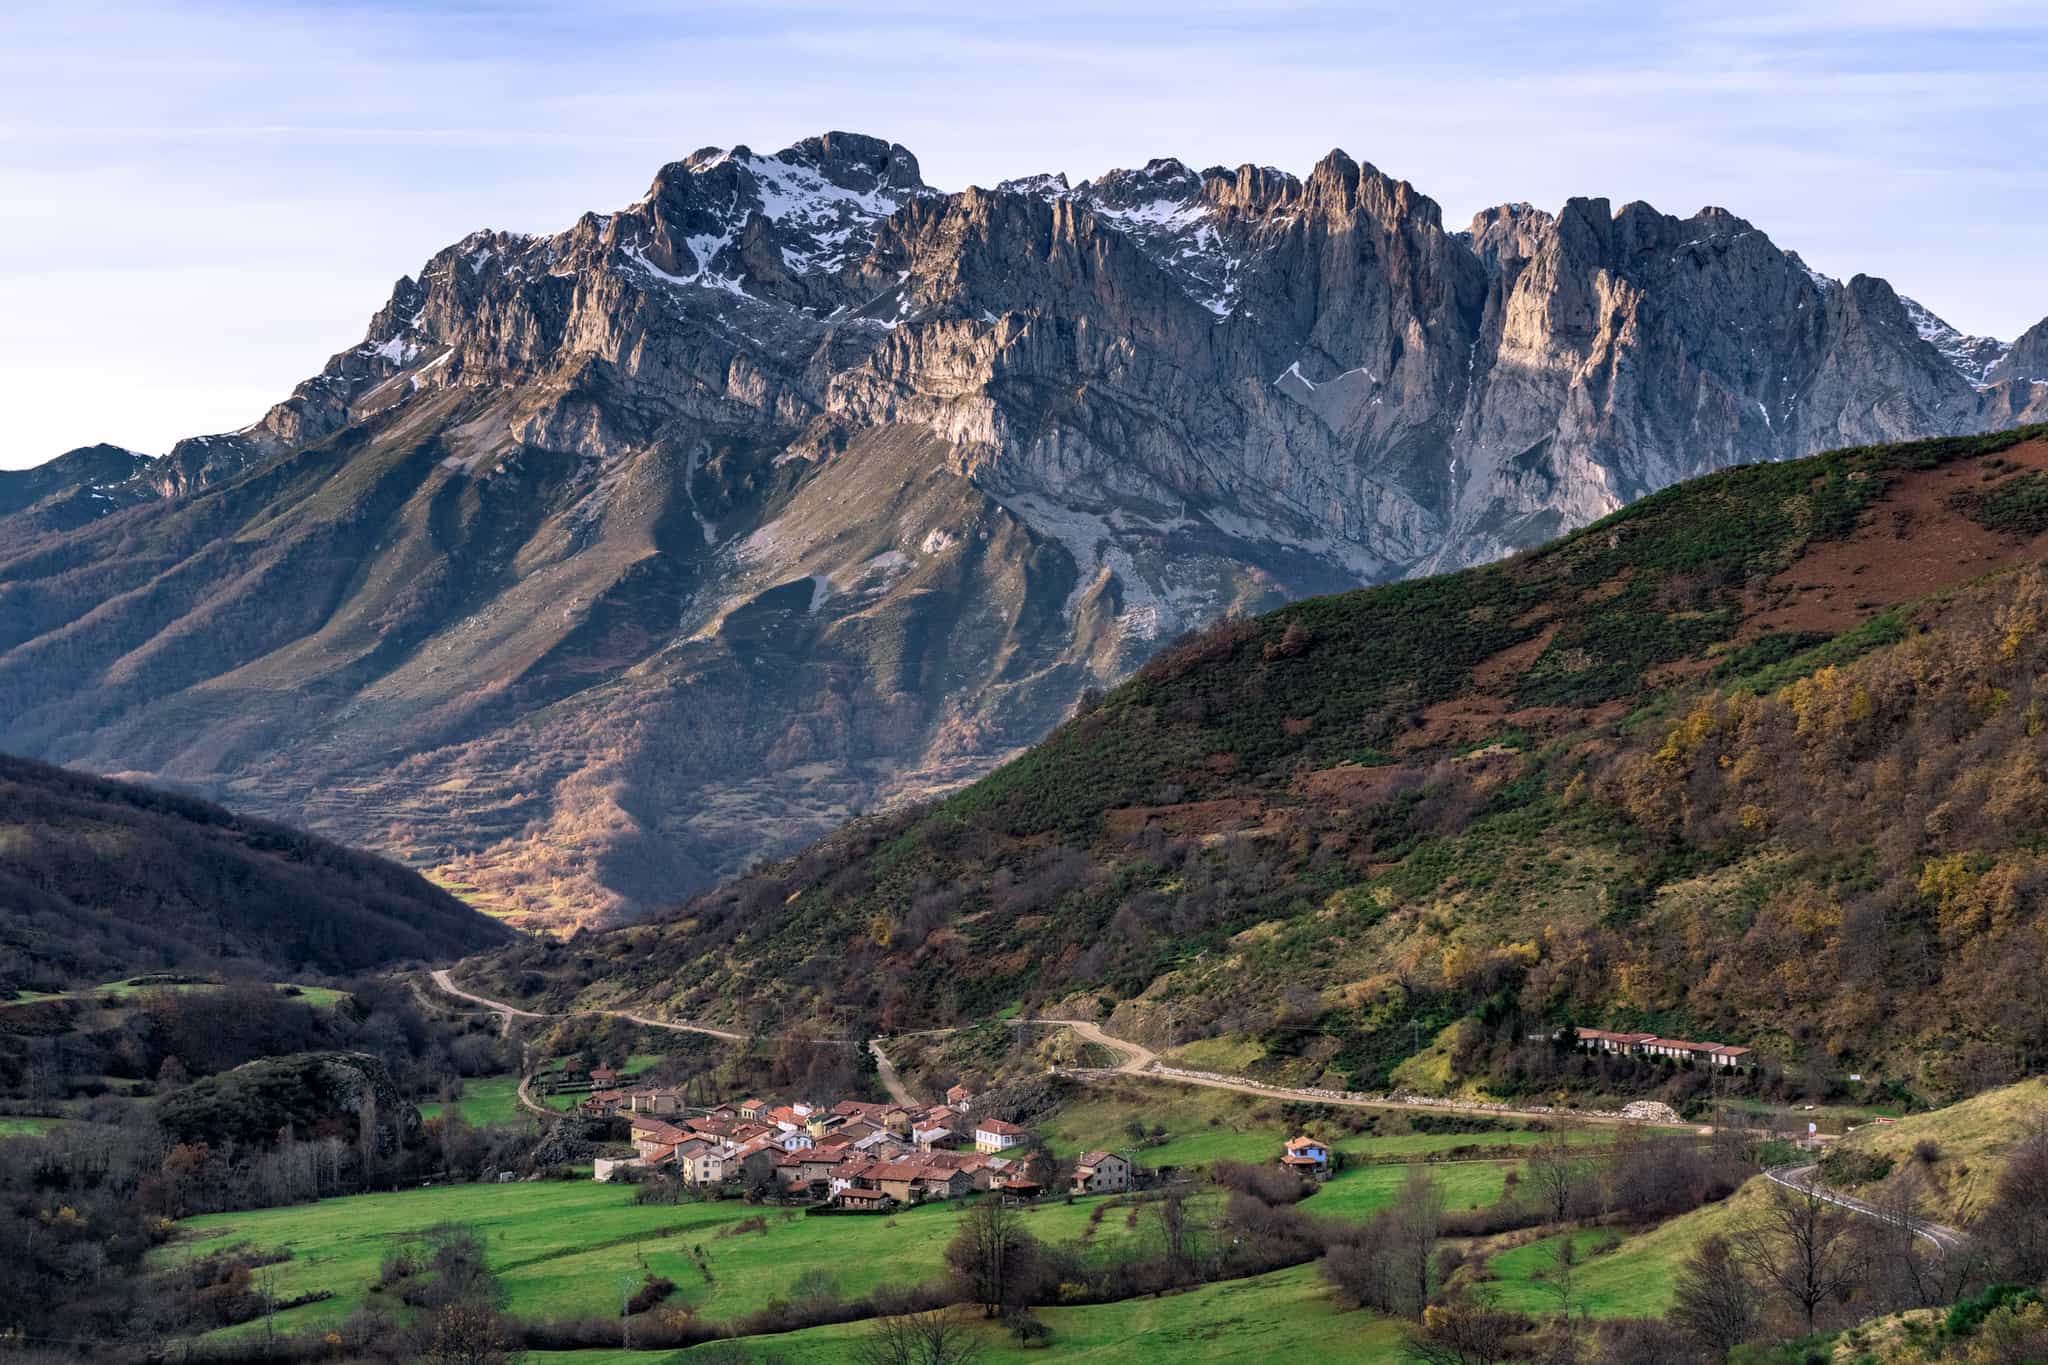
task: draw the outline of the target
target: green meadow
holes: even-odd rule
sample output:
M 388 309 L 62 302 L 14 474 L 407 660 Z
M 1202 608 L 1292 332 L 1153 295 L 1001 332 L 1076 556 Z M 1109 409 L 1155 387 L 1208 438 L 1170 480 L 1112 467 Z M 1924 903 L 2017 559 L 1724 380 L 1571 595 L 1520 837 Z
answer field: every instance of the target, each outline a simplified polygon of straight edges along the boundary
M 963 1214 L 936 1203 L 885 1217 L 809 1217 L 796 1210 L 755 1208 L 739 1201 L 638 1206 L 631 1187 L 576 1181 L 459 1186 L 332 1199 L 308 1205 L 192 1218 L 181 1223 L 182 1239 L 158 1255 L 194 1255 L 244 1242 L 262 1248 L 290 1246 L 295 1256 L 274 1269 L 274 1291 L 286 1298 L 325 1288 L 335 1297 L 277 1315 L 277 1326 L 296 1329 L 334 1323 L 367 1301 L 385 1255 L 442 1223 L 463 1223 L 479 1232 L 514 1313 L 546 1317 L 617 1313 L 620 1282 L 636 1284 L 647 1274 L 666 1276 L 679 1287 L 670 1301 L 716 1320 L 743 1316 L 788 1293 L 805 1271 L 823 1268 L 850 1298 L 888 1284 L 911 1285 L 936 1277 Z M 1043 1241 L 1083 1244 L 1114 1256 L 1150 1231 L 1150 1220 L 1126 1207 L 1110 1207 L 1095 1221 L 1099 1200 L 1045 1204 L 1027 1214 L 1030 1230 Z
M 64 1120 L 48 1117 L 0 1117 L 0 1137 L 39 1136 L 52 1130 L 61 1124 Z
M 527 1117 L 517 1101 L 518 1076 L 505 1075 L 464 1080 L 460 1099 L 449 1105 L 438 1102 L 424 1102 L 418 1105 L 423 1118 L 436 1118 L 451 1109 L 472 1126 L 505 1125 L 523 1122 Z
M 1312 1264 L 1167 1295 L 1110 1304 L 1040 1309 L 1033 1313 L 1051 1329 L 1050 1349 L 1019 1348 L 1002 1329 L 967 1312 L 960 1317 L 982 1344 L 981 1365 L 1020 1365 L 1049 1358 L 1101 1365 L 1149 1365 L 1158 1361 L 1262 1362 L 1299 1357 L 1367 1365 L 1393 1365 L 1404 1358 L 1402 1325 L 1372 1313 L 1339 1311 Z M 846 1324 L 749 1339 L 760 1359 L 775 1358 L 784 1365 L 842 1365 L 868 1328 L 866 1324 Z M 617 1351 L 533 1354 L 534 1365 L 631 1365 Z M 700 1347 L 674 1358 L 686 1365 L 710 1348 Z
M 1168 1085 L 1144 1085 L 1142 1102 L 1128 1094 L 1089 1094 L 1066 1104 L 1041 1129 L 1049 1151 L 1067 1157 L 1095 1147 L 1130 1152 L 1144 1167 L 1207 1166 L 1219 1161 L 1270 1162 L 1278 1157 L 1286 1140 L 1297 1132 L 1280 1118 L 1277 1101 L 1251 1102 L 1235 1091 Z M 1518 1123 L 1492 1131 L 1464 1133 L 1400 1132 L 1411 1121 L 1406 1110 L 1371 1111 L 1388 1131 L 1350 1135 L 1334 1124 L 1312 1125 L 1311 1130 L 1347 1156 L 1370 1161 L 1425 1159 L 1463 1149 L 1497 1149 L 1535 1146 L 1547 1133 Z M 1612 1131 L 1596 1127 L 1567 1129 L 1567 1141 L 1594 1146 L 1612 1141 Z M 1135 1139 L 1127 1126 L 1134 1121 L 1144 1124 L 1146 1138 Z M 1161 1137 L 1150 1134 L 1155 1125 L 1166 1130 Z

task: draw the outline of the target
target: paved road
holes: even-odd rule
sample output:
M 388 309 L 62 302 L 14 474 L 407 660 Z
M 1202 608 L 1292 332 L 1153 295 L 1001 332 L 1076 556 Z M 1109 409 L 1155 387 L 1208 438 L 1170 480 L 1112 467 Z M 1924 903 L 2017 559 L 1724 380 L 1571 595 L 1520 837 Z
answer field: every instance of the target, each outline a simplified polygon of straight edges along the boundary
M 705 1035 L 736 1042 L 750 1041 L 753 1035 L 693 1022 L 660 1020 L 625 1010 L 580 1010 L 559 1014 L 539 1013 L 475 994 L 456 985 L 448 969 L 436 969 L 429 974 L 438 987 L 449 994 L 484 1007 L 498 1014 L 501 1020 L 501 1031 L 509 1031 L 513 1018 L 541 1019 L 570 1017 L 576 1015 L 597 1015 L 624 1019 L 646 1027 Z M 816 1041 L 842 1041 L 821 1039 Z
M 1830 1190 L 1818 1183 L 1816 1165 L 1774 1167 L 1764 1173 L 1774 1183 L 1800 1192 L 1813 1194 L 1826 1202 L 1866 1217 L 1884 1219 L 1890 1216 L 1866 1201 Z M 1913 1221 L 1913 1231 L 1944 1252 L 1956 1250 L 1967 1244 L 1969 1238 L 1960 1230 L 1916 1217 Z

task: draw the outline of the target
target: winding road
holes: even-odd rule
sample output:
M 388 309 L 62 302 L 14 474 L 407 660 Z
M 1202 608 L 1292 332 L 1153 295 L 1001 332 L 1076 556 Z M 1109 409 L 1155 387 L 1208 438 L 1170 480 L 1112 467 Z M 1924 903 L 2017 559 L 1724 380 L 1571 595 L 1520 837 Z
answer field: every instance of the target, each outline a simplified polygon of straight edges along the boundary
M 1636 1123 L 1618 1115 L 1409 1100 L 1372 1096 L 1350 1097 L 1319 1091 L 1275 1086 L 1248 1080 L 1191 1074 L 1161 1068 L 1157 1053 L 1141 1044 L 1107 1034 L 1099 1025 L 1089 1021 L 1033 1017 L 1014 1020 L 1017 1025 L 1070 1028 L 1083 1041 L 1095 1044 L 1124 1059 L 1113 1068 L 1073 1070 L 1065 1073 L 1085 1082 L 1106 1077 L 1130 1077 L 1166 1083 L 1225 1090 L 1257 1096 L 1345 1107 L 1556 1118 L 1595 1123 Z M 514 1018 L 545 1019 L 585 1014 L 620 1018 L 652 1028 L 705 1035 L 736 1043 L 774 1035 L 751 1035 L 704 1024 L 655 1019 L 626 1010 L 583 1010 L 557 1014 L 535 1012 L 476 994 L 455 984 L 448 969 L 434 969 L 429 976 L 443 992 L 499 1014 L 502 1030 L 508 1032 Z M 917 1103 L 884 1050 L 882 1038 L 866 1044 L 877 1062 L 878 1076 L 893 1102 L 909 1106 Z M 900 1036 L 942 1036 L 958 1029 L 910 1030 Z M 853 1040 L 819 1038 L 816 1042 L 849 1043 Z
M 1825 1202 L 1862 1216 L 1877 1219 L 1889 1219 L 1891 1215 L 1865 1201 L 1827 1189 L 1817 1182 L 1818 1165 L 1773 1167 L 1765 1172 L 1766 1178 L 1778 1185 L 1817 1197 Z M 1961 1249 L 1970 1241 L 1966 1233 L 1951 1227 L 1916 1217 L 1911 1220 L 1913 1232 L 1945 1253 Z
M 1156 1052 L 1136 1042 L 1110 1035 L 1091 1021 L 1037 1017 L 1011 1019 L 1011 1024 L 1072 1029 L 1083 1041 L 1098 1045 L 1123 1059 L 1116 1066 L 1101 1068 L 1065 1068 L 1061 1074 L 1084 1083 L 1131 1078 L 1161 1083 L 1223 1090 L 1261 1097 L 1340 1107 L 1460 1113 L 1499 1117 L 1545 1118 L 1597 1124 L 1635 1125 L 1644 1121 L 1616 1114 L 1441 1101 L 1426 1101 L 1384 1096 L 1347 1096 L 1324 1091 L 1277 1086 L 1248 1079 L 1196 1074 L 1165 1067 Z M 941 1036 L 959 1031 L 956 1027 L 902 1032 L 893 1037 Z M 880 1063 L 887 1059 L 881 1047 L 889 1039 L 878 1039 L 868 1045 Z M 1703 1135 L 1713 1132 L 1707 1125 L 1676 1125 Z M 908 1102 L 892 1090 L 896 1103 Z
M 1111 1036 L 1092 1021 L 1030 1018 L 1013 1021 L 1022 1025 L 1070 1028 L 1079 1038 L 1123 1058 L 1115 1067 L 1067 1072 L 1084 1081 L 1106 1077 L 1136 1077 L 1165 1082 L 1348 1107 L 1391 1108 L 1494 1114 L 1523 1112 L 1487 1106 L 1428 1103 L 1376 1097 L 1351 1098 L 1254 1082 L 1162 1071 L 1156 1053 L 1140 1044 Z M 627 1010 L 584 1010 L 558 1014 L 535 1012 L 473 993 L 455 984 L 448 969 L 434 969 L 429 976 L 442 992 L 498 1014 L 502 1033 L 509 1033 L 515 1017 L 536 1020 L 586 1014 L 620 1018 L 647 1027 L 709 1036 L 742 1043 L 754 1036 L 704 1024 L 654 1019 Z M 1816 1164 L 1775 1167 L 1764 1173 L 1771 1182 L 1818 1198 L 1861 1216 L 1882 1219 L 1890 1216 L 1868 1202 L 1827 1189 L 1818 1183 Z M 876 1062 L 878 1077 L 893 1103 L 915 1108 L 919 1103 L 905 1085 L 879 1038 L 866 1044 Z M 1912 1231 L 1945 1253 L 1963 1248 L 1969 1239 L 1961 1230 L 1915 1217 Z M 518 1090 L 519 1103 L 537 1113 L 553 1117 L 555 1113 L 533 1099 L 529 1091 L 531 1077 L 523 1077 Z M 1615 1115 L 1568 1113 L 1561 1116 L 1591 1122 L 1634 1122 Z M 958 1030 L 933 1028 L 901 1036 L 941 1036 Z M 1550 1111 L 1527 1111 L 1554 1117 Z
M 562 1013 L 535 1012 L 473 993 L 456 985 L 448 969 L 435 969 L 429 973 L 436 986 L 447 994 L 478 1005 L 500 1016 L 502 1032 L 509 1032 L 514 1018 L 545 1019 L 591 1015 L 623 1019 L 646 1027 L 705 1035 L 732 1042 L 746 1042 L 757 1036 L 700 1023 L 654 1019 L 628 1010 L 597 1009 L 575 1010 Z M 838 1039 L 815 1039 L 811 1041 L 839 1043 L 847 1041 Z

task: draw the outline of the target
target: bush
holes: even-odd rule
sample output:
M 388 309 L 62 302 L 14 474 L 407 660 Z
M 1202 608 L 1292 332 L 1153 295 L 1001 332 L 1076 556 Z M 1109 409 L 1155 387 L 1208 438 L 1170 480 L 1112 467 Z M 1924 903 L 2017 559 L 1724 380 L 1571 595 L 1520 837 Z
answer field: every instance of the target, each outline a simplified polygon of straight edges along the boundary
M 1022 1346 L 1029 1348 L 1040 1348 L 1050 1344 L 1052 1333 L 1049 1325 L 1027 1313 L 1018 1313 L 1009 1318 L 1008 1330 L 1013 1340 Z
M 1286 1168 L 1275 1165 L 1259 1165 L 1230 1161 L 1220 1161 L 1211 1166 L 1211 1177 L 1216 1183 L 1238 1194 L 1251 1196 L 1269 1205 L 1281 1205 L 1297 1203 L 1314 1191 L 1314 1186 Z
M 1974 1334 L 1987 1316 L 1996 1310 L 2009 1305 L 2018 1306 L 2040 1301 L 2040 1294 L 2031 1287 L 2013 1283 L 2002 1283 L 1989 1286 L 1975 1295 L 1957 1302 L 1950 1310 L 1944 1323 L 1945 1331 L 1951 1336 L 1966 1337 Z
M 1931 1138 L 1922 1138 L 1915 1143 L 1912 1150 L 1915 1160 L 1924 1165 L 1932 1165 L 1940 1160 L 1942 1152 L 1939 1142 Z
M 642 1285 L 626 1302 L 623 1315 L 629 1316 L 646 1312 L 668 1298 L 677 1288 L 670 1279 L 655 1276 L 651 1273 L 646 1276 Z

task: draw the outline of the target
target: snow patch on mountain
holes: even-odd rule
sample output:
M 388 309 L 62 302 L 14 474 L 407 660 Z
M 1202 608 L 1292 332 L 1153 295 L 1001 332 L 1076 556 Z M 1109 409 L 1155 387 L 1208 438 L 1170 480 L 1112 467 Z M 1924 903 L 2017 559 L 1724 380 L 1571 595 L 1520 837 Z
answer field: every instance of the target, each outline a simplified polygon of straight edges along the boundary
M 1931 345 L 1975 387 L 1981 390 L 1987 386 L 1989 373 L 2011 349 L 2010 343 L 1989 337 L 1964 334 L 1913 299 L 1900 295 L 1900 301 L 1920 337 Z

